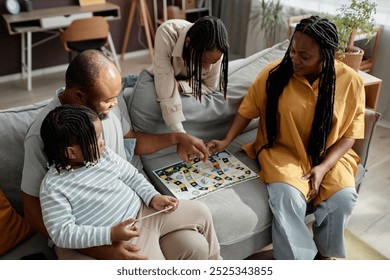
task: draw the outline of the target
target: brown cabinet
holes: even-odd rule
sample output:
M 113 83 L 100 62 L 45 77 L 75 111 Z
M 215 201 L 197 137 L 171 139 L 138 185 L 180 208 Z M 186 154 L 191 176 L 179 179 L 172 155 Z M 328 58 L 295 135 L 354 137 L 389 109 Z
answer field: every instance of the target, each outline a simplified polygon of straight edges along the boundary
M 366 108 L 376 111 L 377 106 L 379 98 L 382 82 L 382 80 L 365 72 L 361 71 L 358 71 L 359 75 L 363 78 L 365 90 L 366 100 Z
M 177 0 L 173 2 L 177 6 L 184 15 L 178 18 L 185 18 L 189 21 L 193 22 L 197 19 L 203 16 L 208 15 L 212 15 L 212 0 Z M 158 25 L 167 20 L 171 18 L 168 15 L 168 5 L 172 3 L 167 3 L 167 0 L 159 1 L 155 0 L 153 1 L 155 29 L 157 29 Z

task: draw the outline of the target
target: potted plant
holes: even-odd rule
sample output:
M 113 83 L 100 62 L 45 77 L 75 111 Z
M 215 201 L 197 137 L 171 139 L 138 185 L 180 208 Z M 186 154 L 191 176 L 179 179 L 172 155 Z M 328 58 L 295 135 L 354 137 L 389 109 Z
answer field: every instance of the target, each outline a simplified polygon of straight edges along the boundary
M 338 14 L 334 17 L 334 22 L 338 29 L 339 43 L 339 48 L 335 57 L 358 71 L 363 57 L 364 51 L 354 45 L 356 35 L 358 34 L 363 36 L 367 39 L 367 43 L 371 39 L 374 33 L 375 22 L 374 17 L 376 13 L 376 3 L 369 0 L 352 0 L 349 5 L 342 5 L 338 10 L 337 8 Z
M 282 15 L 281 15 L 283 7 L 282 0 L 262 0 L 257 3 L 258 5 L 251 17 L 252 20 L 259 22 L 259 26 L 255 28 L 260 30 L 253 30 L 253 32 L 264 32 L 264 38 L 266 42 L 266 47 L 270 47 L 276 43 L 276 35 L 280 30 L 282 26 L 283 22 Z

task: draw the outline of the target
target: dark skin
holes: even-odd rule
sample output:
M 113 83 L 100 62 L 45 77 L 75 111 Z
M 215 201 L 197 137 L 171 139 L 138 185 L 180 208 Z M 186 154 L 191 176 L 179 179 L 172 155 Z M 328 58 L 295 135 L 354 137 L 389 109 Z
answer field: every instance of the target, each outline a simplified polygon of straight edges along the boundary
M 139 254 L 141 248 L 128 242 L 113 242 L 112 245 L 100 246 L 82 249 L 78 250 L 82 253 L 93 258 L 100 259 L 123 259 L 140 260 L 147 259 L 147 256 Z M 72 104 L 87 105 L 99 113 L 108 112 L 112 107 L 116 105 L 116 98 L 120 90 L 120 86 L 115 92 L 114 88 L 114 94 L 109 94 L 100 99 L 93 100 L 96 102 L 91 102 L 87 95 L 77 88 L 66 88 L 60 97 L 61 104 Z M 43 222 L 39 197 L 32 196 L 25 193 L 23 193 L 23 200 L 25 217 L 34 228 L 48 238 L 50 237 Z M 139 235 L 139 229 L 135 229 L 130 233 L 135 237 Z M 112 78 L 108 72 L 108 77 Z M 106 88 L 103 84 L 103 88 Z
M 292 44 L 290 54 L 295 74 L 304 76 L 311 84 L 318 78 L 320 73 L 322 70 L 322 57 L 320 45 L 311 37 L 300 32 L 296 32 Z M 312 200 L 318 195 L 320 185 L 325 175 L 353 145 L 356 140 L 352 138 L 343 137 L 327 150 L 327 155 L 320 165 L 315 166 L 308 172 L 302 175 L 302 179 L 306 180 L 310 180 L 311 189 L 307 195 L 308 202 Z M 212 140 L 207 145 L 211 154 L 222 150 L 226 148 L 246 127 L 249 124 L 250 120 L 237 113 L 232 124 L 223 140 Z
M 121 82 L 121 75 L 119 71 L 113 63 L 107 59 L 107 63 L 102 68 L 99 73 L 99 77 L 93 92 L 86 93 L 77 87 L 66 88 L 60 96 L 60 100 L 61 104 L 75 104 L 88 106 L 99 114 L 107 114 L 113 107 L 117 105 L 117 97 L 122 89 Z M 135 137 L 137 141 L 135 152 L 137 154 L 150 154 L 173 145 L 177 145 L 177 151 L 179 155 L 184 161 L 188 161 L 192 158 L 196 156 L 204 160 L 209 156 L 209 152 L 203 141 L 195 137 L 182 133 L 152 134 L 135 133 L 134 131 L 129 131 L 124 137 Z M 79 250 L 83 253 L 93 258 L 100 259 L 146 259 L 147 257 L 139 253 L 140 248 L 127 242 L 113 242 L 112 246 L 105 246 L 95 247 Z M 32 196 L 23 192 L 22 197 L 24 208 L 25 217 L 34 228 L 48 238 L 49 236 L 43 222 L 39 197 Z M 133 233 L 135 237 L 139 233 Z
M 204 142 L 200 139 L 185 133 L 170 133 L 157 135 L 151 134 L 140 133 L 140 132 L 129 131 L 129 133 L 125 135 L 125 138 L 136 138 L 138 144 L 138 141 L 142 141 L 142 145 L 136 145 L 135 150 L 135 154 L 140 155 L 144 155 L 151 154 L 165 148 L 169 147 L 173 145 L 177 145 L 177 153 L 183 161 L 191 161 L 195 157 L 197 157 L 204 161 L 210 156 L 208 149 L 206 147 Z
M 297 75 L 304 76 L 310 84 L 313 84 L 315 80 L 317 80 L 322 69 L 322 56 L 320 44 L 309 36 L 300 32 L 296 32 L 293 39 L 290 54 L 289 54 L 293 64 L 294 73 Z M 306 196 L 308 201 L 313 200 L 318 194 L 321 183 L 324 177 L 333 166 L 348 152 L 355 142 L 355 139 L 346 137 L 342 137 L 327 150 L 326 156 L 320 164 L 312 167 L 306 174 L 300 174 L 301 178 L 310 182 L 310 189 Z M 223 140 L 211 140 L 207 145 L 211 153 L 215 153 L 224 149 L 245 129 L 251 120 L 237 113 Z M 330 256 L 319 256 L 320 259 L 332 259 Z
M 112 242 L 117 242 L 128 241 L 134 237 L 139 235 L 139 229 L 133 224 L 137 221 L 133 218 L 129 219 L 121 222 L 111 227 L 110 236 Z M 178 208 L 179 201 L 174 197 L 166 195 L 155 195 L 151 200 L 149 206 L 154 209 L 158 211 L 166 209 L 165 213 L 171 213 Z M 61 155 L 63 157 L 67 157 L 70 165 L 73 170 L 86 166 L 84 165 L 85 159 L 82 149 L 78 143 L 66 147 L 66 152 Z M 97 142 L 97 154 L 100 155 L 104 154 L 105 146 L 104 140 L 102 137 L 102 133 L 103 129 L 101 119 L 97 119 L 92 123 L 94 124 Z
M 322 69 L 322 59 L 321 48 L 318 42 L 311 37 L 300 32 L 296 32 L 291 49 L 290 54 L 295 74 L 304 75 L 311 85 L 318 77 Z M 307 195 L 309 201 L 313 200 L 317 195 L 319 191 L 320 185 L 325 175 L 353 145 L 356 140 L 352 138 L 343 137 L 327 150 L 327 155 L 320 165 L 315 166 L 307 173 L 302 176 L 302 179 L 306 180 L 310 180 L 311 189 Z

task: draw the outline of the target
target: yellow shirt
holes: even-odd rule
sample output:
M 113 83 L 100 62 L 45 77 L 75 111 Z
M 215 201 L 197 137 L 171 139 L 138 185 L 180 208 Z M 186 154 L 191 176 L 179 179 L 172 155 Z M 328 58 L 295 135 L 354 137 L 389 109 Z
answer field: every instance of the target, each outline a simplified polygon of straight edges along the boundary
M 258 160 L 261 166 L 260 176 L 266 183 L 281 182 L 290 184 L 298 189 L 306 196 L 310 188 L 310 181 L 300 178 L 312 168 L 309 157 L 306 151 L 310 137 L 311 127 L 318 95 L 318 78 L 311 86 L 304 76 L 294 74 L 285 88 L 279 99 L 278 108 L 278 128 L 277 137 L 272 148 L 265 148 L 260 152 Z M 363 80 L 355 71 L 336 60 L 335 64 L 336 74 L 336 87 L 332 128 L 327 138 L 326 148 L 330 147 L 343 137 L 359 139 L 364 138 L 364 122 L 365 96 Z M 250 158 L 255 159 L 257 153 L 263 145 L 267 144 L 265 116 L 266 106 L 266 81 L 270 70 L 280 62 L 279 60 L 267 66 L 258 76 L 251 86 L 247 95 L 243 100 L 238 111 L 243 116 L 250 119 L 254 119 L 260 117 L 257 135 L 255 142 L 242 147 Z M 357 167 L 361 160 L 351 148 L 329 171 L 324 177 L 320 187 L 319 193 L 314 200 L 315 205 L 331 196 L 340 189 L 354 186 Z

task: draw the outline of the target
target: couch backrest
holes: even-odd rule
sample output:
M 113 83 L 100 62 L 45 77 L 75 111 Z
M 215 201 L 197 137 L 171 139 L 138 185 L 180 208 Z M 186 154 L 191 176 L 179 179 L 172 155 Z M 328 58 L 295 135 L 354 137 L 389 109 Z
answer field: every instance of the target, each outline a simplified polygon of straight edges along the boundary
M 362 164 L 366 169 L 366 165 L 373 134 L 374 134 L 377 123 L 379 120 L 381 116 L 381 114 L 372 110 L 366 108 L 365 113 L 365 128 L 364 139 L 360 139 L 356 140 L 353 147 L 352 147 L 354 151 L 358 154 L 361 159 Z
M 0 187 L 16 210 L 22 212 L 21 196 L 20 183 L 21 185 L 22 172 L 24 157 L 24 142 L 25 136 L 30 125 L 35 119 L 39 112 L 50 100 L 46 100 L 35 104 L 29 105 L 0 111 L 0 153 L 1 157 L 0 162 Z

